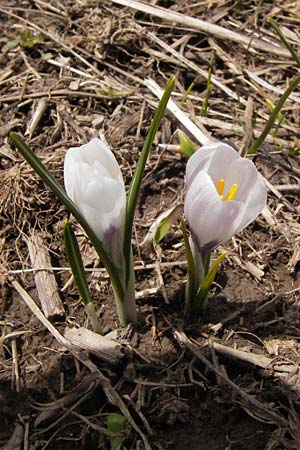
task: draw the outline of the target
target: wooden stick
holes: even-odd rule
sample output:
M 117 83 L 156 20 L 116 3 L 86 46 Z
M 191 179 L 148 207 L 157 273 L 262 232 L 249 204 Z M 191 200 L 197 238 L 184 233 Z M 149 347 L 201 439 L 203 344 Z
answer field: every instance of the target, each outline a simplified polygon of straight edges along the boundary
M 167 106 L 167 110 L 170 111 L 189 133 L 192 136 L 199 142 L 203 145 L 208 143 L 213 140 L 209 137 L 209 133 L 205 130 L 207 135 L 202 132 L 188 117 L 185 113 L 181 111 L 179 107 L 170 99 Z M 161 98 L 163 94 L 163 91 L 157 83 L 149 78 L 145 80 L 146 86 L 159 98 Z
M 62 346 L 69 350 L 72 355 L 92 372 L 100 383 L 104 391 L 109 402 L 116 406 L 126 418 L 129 423 L 132 427 L 140 436 L 144 444 L 145 450 L 153 450 L 146 436 L 139 427 L 131 415 L 126 405 L 121 397 L 112 385 L 110 379 L 104 376 L 94 363 L 89 358 L 86 351 L 78 351 L 70 341 L 60 334 L 60 332 L 49 322 L 31 297 L 17 281 L 10 277 L 9 279 L 12 285 L 16 290 L 22 299 L 41 322 Z
M 219 38 L 226 39 L 239 43 L 245 46 L 249 49 L 253 48 L 279 56 L 289 58 L 291 57 L 290 52 L 282 47 L 251 36 L 247 36 L 237 32 L 223 28 L 223 27 L 195 18 L 157 6 L 153 6 L 133 0 L 110 0 L 114 3 L 124 6 L 161 18 L 161 19 L 187 26 L 188 28 L 213 35 Z
M 122 351 L 123 346 L 119 343 L 111 339 L 105 337 L 83 327 L 77 328 L 67 328 L 64 334 L 67 339 L 74 345 L 74 347 L 80 350 L 85 350 L 112 364 L 117 364 L 125 355 L 125 351 Z
M 64 315 L 64 308 L 59 294 L 55 277 L 52 271 L 50 270 L 51 266 L 50 256 L 47 248 L 44 244 L 42 237 L 36 232 L 33 232 L 27 242 L 30 257 L 33 268 L 38 270 L 34 273 L 34 277 L 41 306 L 46 317 L 51 320 L 63 317 Z
M 197 344 L 193 342 L 186 336 L 184 332 L 175 331 L 174 336 L 181 346 L 188 348 L 207 368 L 215 373 L 223 382 L 231 387 L 234 392 L 238 393 L 243 403 L 241 401 L 241 406 L 253 417 L 258 420 L 263 417 L 263 421 L 267 420 L 280 426 L 288 427 L 288 421 L 281 415 L 274 412 L 266 405 L 257 400 L 242 389 L 218 368 L 217 368 L 206 358 Z
M 271 375 L 274 377 L 280 378 L 289 388 L 299 393 L 300 387 L 299 365 L 298 364 L 281 357 L 266 357 L 264 355 L 246 352 L 238 349 L 232 348 L 212 341 L 212 346 L 217 352 L 222 354 L 227 357 L 242 361 L 253 365 L 265 370 L 267 375 Z
M 170 53 L 178 60 L 184 64 L 189 68 L 207 80 L 208 78 L 208 72 L 202 69 L 196 64 L 188 59 L 182 54 L 160 39 L 153 33 L 147 31 L 147 35 L 153 41 L 163 48 L 166 51 Z M 233 98 L 240 103 L 246 106 L 247 102 L 242 96 L 240 96 L 235 92 L 215 77 L 215 76 L 211 75 L 211 83 L 217 87 L 228 96 Z

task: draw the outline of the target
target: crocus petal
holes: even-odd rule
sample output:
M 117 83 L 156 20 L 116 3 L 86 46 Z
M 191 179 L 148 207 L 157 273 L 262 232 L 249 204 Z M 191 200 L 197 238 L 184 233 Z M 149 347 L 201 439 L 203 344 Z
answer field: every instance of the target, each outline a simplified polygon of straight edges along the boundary
M 107 228 L 111 225 L 113 225 L 117 228 L 124 226 L 125 216 L 124 210 L 126 200 L 123 186 L 119 181 L 106 178 L 100 179 L 94 177 L 88 184 L 86 190 L 82 194 L 78 203 L 79 208 L 83 211 L 85 211 L 85 216 L 87 220 L 91 225 L 99 238 L 102 241 Z M 88 211 L 92 211 L 90 216 Z M 89 209 L 85 208 L 87 204 Z
M 212 248 L 231 238 L 235 231 L 236 225 L 240 222 L 244 208 L 242 203 L 237 201 L 223 202 L 217 193 L 213 182 L 209 175 L 200 173 L 195 178 L 188 190 L 186 195 L 184 212 L 193 234 L 196 239 L 199 250 L 211 243 Z
M 267 191 L 265 182 L 262 176 L 257 172 L 257 178 L 249 191 L 249 194 L 245 204 L 244 212 L 239 225 L 236 232 L 237 233 L 239 232 L 252 222 L 262 211 L 266 205 L 267 201 Z
M 98 138 L 94 138 L 88 143 L 76 148 L 77 152 L 76 156 L 77 156 L 80 161 L 85 161 L 88 165 L 93 166 L 99 167 L 106 171 L 108 176 L 112 178 L 122 180 L 122 174 L 120 168 L 116 159 L 114 155 L 104 142 Z
M 199 207 L 205 204 L 210 203 L 216 205 L 221 204 L 221 200 L 217 193 L 215 186 L 211 178 L 207 173 L 203 172 L 199 172 L 195 177 L 188 187 L 185 198 L 184 209 L 184 213 L 188 220 L 195 214 L 199 215 L 200 212 Z
M 187 163 L 186 172 L 186 181 L 187 187 L 193 179 L 195 175 L 201 171 L 207 172 L 207 170 L 210 165 L 216 154 L 223 160 L 220 163 L 220 167 L 222 168 L 236 155 L 238 156 L 234 149 L 228 145 L 221 142 L 214 142 L 203 146 L 190 157 Z M 221 154 L 220 149 L 222 152 Z
M 65 156 L 64 165 L 64 179 L 65 189 L 69 197 L 74 201 L 74 194 L 76 182 L 76 166 L 72 151 L 68 151 Z
M 67 152 L 65 157 L 64 172 L 64 178 L 66 191 L 69 196 L 75 203 L 103 245 L 106 250 L 110 253 L 112 248 L 111 239 L 112 234 L 117 237 L 116 242 L 123 244 L 123 238 L 125 218 L 126 197 L 123 179 L 120 168 L 113 154 L 100 139 L 94 139 L 88 143 L 76 148 L 70 148 Z M 112 257 L 118 253 L 114 249 Z M 110 232 L 114 229 L 114 233 Z

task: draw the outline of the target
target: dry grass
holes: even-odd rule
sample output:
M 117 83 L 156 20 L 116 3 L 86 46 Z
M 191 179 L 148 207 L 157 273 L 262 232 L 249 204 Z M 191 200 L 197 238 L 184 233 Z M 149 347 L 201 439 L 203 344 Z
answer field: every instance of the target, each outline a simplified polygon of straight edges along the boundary
M 272 449 L 299 448 L 299 340 L 300 336 L 299 285 L 300 240 L 299 211 L 300 170 L 299 157 L 299 89 L 291 95 L 282 109 L 283 120 L 277 130 L 274 126 L 253 160 L 268 182 L 269 194 L 268 208 L 249 229 L 228 244 L 228 258 L 218 282 L 225 290 L 215 289 L 216 298 L 204 323 L 183 324 L 181 317 L 180 286 L 185 274 L 180 232 L 176 227 L 157 250 L 140 248 L 149 226 L 161 211 L 182 200 L 185 162 L 178 152 L 178 130 L 182 128 L 196 145 L 214 139 L 228 141 L 244 155 L 263 130 L 270 113 L 268 102 L 275 103 L 300 72 L 294 61 L 275 35 L 267 21 L 270 16 L 275 19 L 296 51 L 300 53 L 300 2 L 231 2 L 216 0 L 195 2 L 164 0 L 144 3 L 122 0 L 22 2 L 2 2 L 0 9 L 1 33 L 0 76 L 0 187 L 0 264 L 2 351 L 0 362 L 0 395 L 3 400 L 3 428 L 0 432 L 1 443 L 11 448 L 109 448 L 105 414 L 120 409 L 130 424 L 126 442 L 127 448 L 232 449 Z M 169 112 L 163 120 L 148 166 L 138 211 L 134 241 L 140 321 L 138 332 L 126 340 L 124 334 L 119 340 L 130 348 L 131 359 L 118 368 L 91 360 L 86 354 L 68 347 L 75 358 L 68 356 L 29 311 L 14 289 L 22 284 L 30 295 L 37 298 L 31 262 L 26 243 L 36 231 L 41 234 L 51 256 L 52 267 L 65 309 L 65 320 L 54 327 L 57 339 L 62 345 L 64 328 L 85 325 L 85 320 L 62 248 L 62 225 L 67 214 L 9 143 L 8 134 L 11 129 L 21 133 L 58 180 L 62 181 L 62 167 L 65 150 L 100 134 L 105 137 L 121 165 L 128 185 L 157 101 L 157 94 L 153 94 L 153 80 L 163 89 L 172 74 L 177 80 L 172 99 L 179 109 Z M 116 324 L 107 278 L 87 240 L 77 228 L 92 291 L 107 331 L 114 329 Z M 179 349 L 172 334 L 182 327 L 197 343 L 185 342 L 188 353 Z M 102 401 L 92 407 L 78 408 L 100 385 Z M 42 413 L 33 409 L 26 387 L 37 401 L 53 400 L 56 406 L 44 405 Z M 207 114 L 201 117 L 202 104 L 207 96 L 208 70 L 212 72 Z M 232 410 L 232 424 L 223 425 L 229 406 Z M 238 426 L 241 411 L 247 412 L 244 428 Z M 192 82 L 193 86 L 185 101 L 181 102 Z M 270 366 L 259 366 L 262 357 Z M 247 441 L 243 429 L 254 438 Z M 251 363 L 246 354 L 255 355 Z

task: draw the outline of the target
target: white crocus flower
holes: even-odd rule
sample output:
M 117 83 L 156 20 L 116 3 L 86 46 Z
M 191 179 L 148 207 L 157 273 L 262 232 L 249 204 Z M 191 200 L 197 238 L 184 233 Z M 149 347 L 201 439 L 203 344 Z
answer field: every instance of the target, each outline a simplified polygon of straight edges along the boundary
M 74 148 L 70 148 L 66 153 L 64 165 L 64 180 L 66 192 L 76 205 L 101 242 L 104 248 L 110 256 L 115 264 L 120 267 L 122 263 L 123 240 L 124 232 L 126 200 L 125 188 L 121 171 L 116 159 L 111 151 L 101 139 L 94 138 L 87 144 Z
M 217 246 L 226 242 L 235 234 L 239 232 L 255 219 L 263 209 L 266 204 L 267 190 L 263 177 L 260 175 L 252 161 L 242 157 L 230 146 L 221 142 L 206 144 L 193 154 L 187 163 L 186 176 L 187 189 L 184 208 L 184 213 L 191 230 L 193 243 L 199 252 L 204 263 L 208 254 Z

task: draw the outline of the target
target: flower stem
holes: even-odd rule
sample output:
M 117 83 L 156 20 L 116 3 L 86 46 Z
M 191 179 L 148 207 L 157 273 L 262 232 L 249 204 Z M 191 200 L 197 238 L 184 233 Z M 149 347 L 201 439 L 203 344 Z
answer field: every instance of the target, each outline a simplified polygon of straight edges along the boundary
M 196 292 L 197 287 L 196 280 L 196 271 L 193 254 L 190 244 L 191 242 L 188 237 L 184 219 L 182 216 L 180 220 L 181 230 L 182 230 L 185 249 L 187 262 L 187 282 L 185 290 L 185 303 L 184 312 L 187 313 L 190 311 L 190 308 L 193 297 Z
M 86 313 L 91 321 L 92 327 L 95 333 L 102 334 L 102 328 L 99 320 L 95 310 L 94 304 L 92 302 L 88 302 L 90 303 L 85 304 L 85 309 Z
M 121 299 L 117 291 L 113 288 L 117 312 L 119 321 L 121 325 L 126 325 L 129 323 L 136 325 L 137 323 L 137 318 L 135 296 L 135 277 L 133 265 L 132 255 L 131 254 L 129 276 L 127 283 L 126 282 L 126 276 L 125 269 L 122 274 L 124 281 L 125 288 L 123 288 L 124 294 Z

